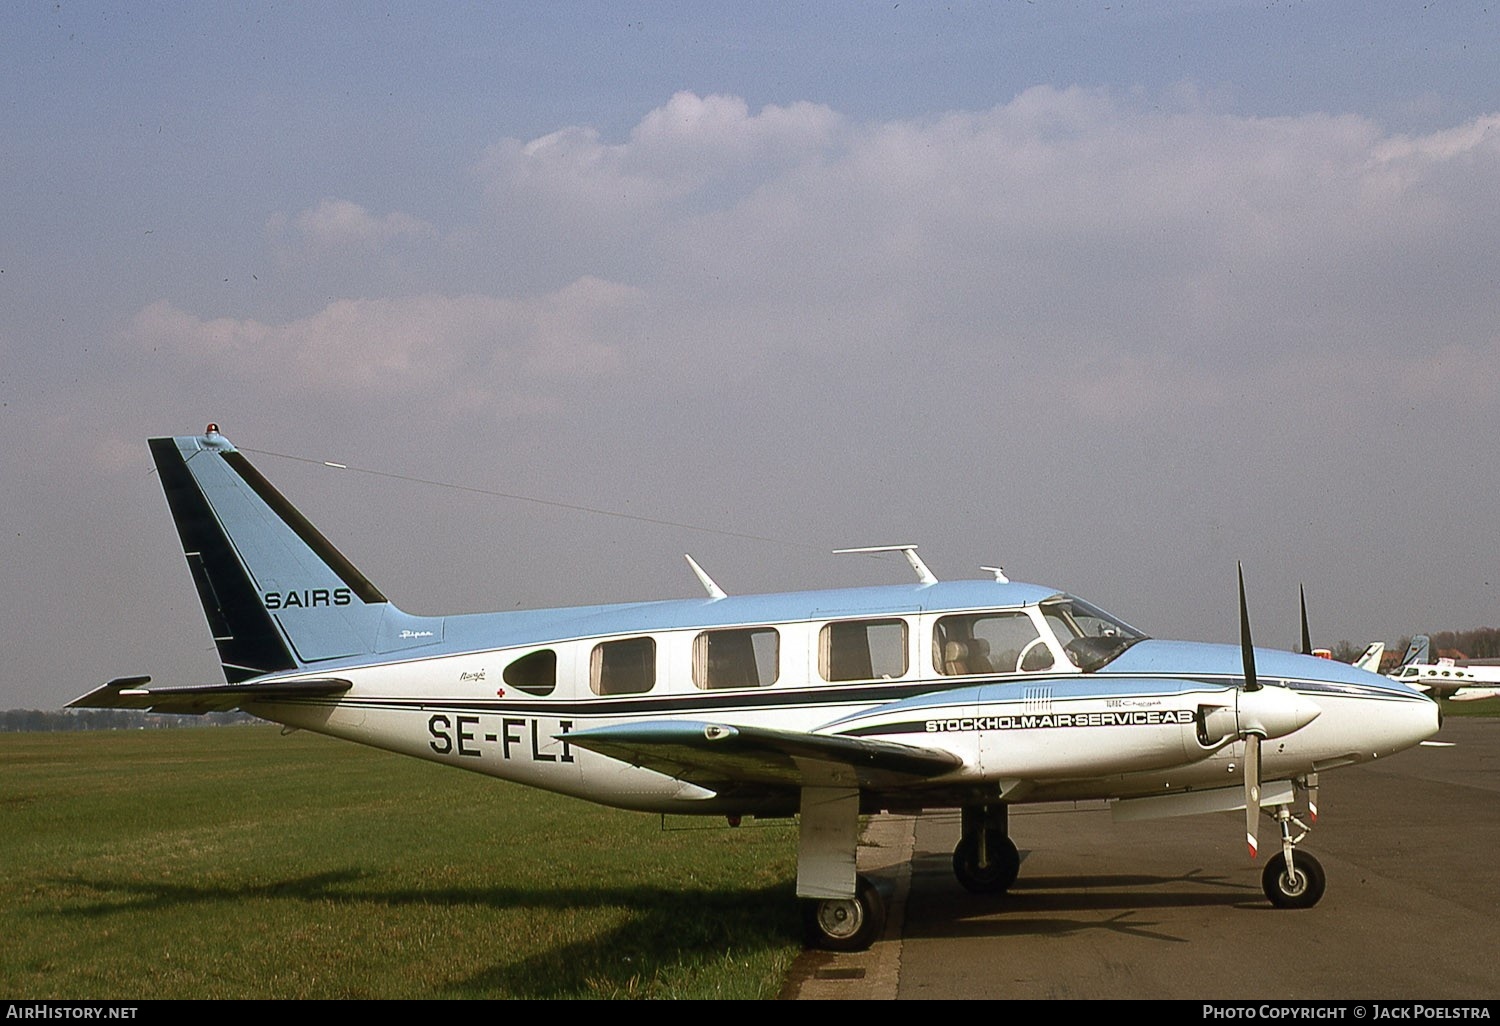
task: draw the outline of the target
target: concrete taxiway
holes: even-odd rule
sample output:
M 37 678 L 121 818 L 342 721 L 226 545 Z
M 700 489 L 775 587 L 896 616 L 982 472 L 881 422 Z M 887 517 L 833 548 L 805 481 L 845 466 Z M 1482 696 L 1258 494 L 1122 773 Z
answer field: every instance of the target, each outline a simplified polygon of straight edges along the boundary
M 1260 869 L 1279 841 L 1274 821 L 1262 819 L 1260 860 L 1251 864 L 1244 849 L 1242 813 L 1116 824 L 1103 803 L 1018 807 L 1011 812 L 1011 834 L 1024 856 L 1020 876 L 1009 895 L 981 898 L 961 889 L 951 871 L 951 851 L 958 838 L 957 812 L 874 819 L 866 834 L 859 865 L 887 895 L 891 913 L 885 939 L 858 955 L 809 952 L 800 959 L 784 995 L 803 999 L 986 998 L 1326 1000 L 1500 998 L 1500 718 L 1449 718 L 1436 740 L 1453 747 L 1420 747 L 1376 763 L 1323 775 L 1318 824 L 1301 846 L 1318 857 L 1327 874 L 1327 894 L 1314 909 L 1273 910 L 1260 888 Z

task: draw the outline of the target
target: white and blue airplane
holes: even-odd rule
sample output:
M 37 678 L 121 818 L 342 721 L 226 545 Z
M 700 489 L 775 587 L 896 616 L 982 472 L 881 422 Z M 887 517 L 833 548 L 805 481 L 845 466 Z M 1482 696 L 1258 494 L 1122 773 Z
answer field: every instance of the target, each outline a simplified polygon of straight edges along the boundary
M 1390 676 L 1425 693 L 1458 702 L 1476 701 L 1500 697 L 1500 667 L 1495 660 L 1470 660 L 1441 657 L 1431 662 L 1431 643 L 1429 635 L 1417 635 L 1412 638 L 1403 660 Z
M 693 563 L 707 594 L 696 599 L 450 616 L 416 616 L 398 610 L 211 425 L 204 434 L 148 442 L 221 660 L 226 683 L 162 687 L 141 676 L 111 680 L 71 705 L 197 713 L 238 708 L 263 719 L 606 804 L 661 813 L 798 818 L 797 883 L 810 943 L 835 950 L 864 949 L 884 931 L 884 898 L 855 868 L 861 814 L 960 808 L 962 834 L 952 860 L 958 882 L 978 895 L 1005 892 L 1020 870 L 1006 815 L 1013 804 L 1108 799 L 1120 819 L 1246 809 L 1246 837 L 1253 858 L 1263 809 L 1277 821 L 1281 845 L 1263 871 L 1264 892 L 1277 907 L 1311 907 L 1325 891 L 1319 862 L 1298 847 L 1308 829 L 1298 815 L 1300 792 L 1314 815 L 1321 772 L 1389 756 L 1426 739 L 1440 727 L 1436 703 L 1399 682 L 1328 660 L 1252 647 L 1240 578 L 1241 646 L 1161 641 L 1068 593 L 1004 579 L 938 581 L 910 546 L 899 546 L 918 574 L 915 584 L 767 595 L 728 595 Z

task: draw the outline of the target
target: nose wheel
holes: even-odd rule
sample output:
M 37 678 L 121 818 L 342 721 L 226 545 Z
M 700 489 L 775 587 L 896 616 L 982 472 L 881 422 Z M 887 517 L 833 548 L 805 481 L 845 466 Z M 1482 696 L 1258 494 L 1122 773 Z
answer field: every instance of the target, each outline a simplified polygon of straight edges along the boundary
M 1307 908 L 1316 904 L 1323 895 L 1325 887 L 1325 875 L 1320 863 L 1310 854 L 1298 853 L 1290 860 L 1279 852 L 1269 860 L 1262 875 L 1263 890 L 1273 905 L 1279 908 Z
M 1262 875 L 1263 890 L 1272 905 L 1278 908 L 1295 909 L 1312 907 L 1322 898 L 1327 880 L 1321 864 L 1309 853 L 1297 851 L 1295 847 L 1307 834 L 1307 828 L 1293 816 L 1288 805 L 1278 805 L 1274 813 L 1281 831 L 1281 850 L 1268 861 Z M 1296 837 L 1291 836 L 1294 823 L 1302 830 Z

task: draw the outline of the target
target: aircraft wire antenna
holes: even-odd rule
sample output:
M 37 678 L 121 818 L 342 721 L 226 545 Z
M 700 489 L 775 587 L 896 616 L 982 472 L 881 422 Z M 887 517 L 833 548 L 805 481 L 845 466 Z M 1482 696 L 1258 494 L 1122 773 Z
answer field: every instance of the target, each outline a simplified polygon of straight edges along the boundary
M 499 491 L 482 487 L 419 477 L 327 460 L 246 447 L 242 447 L 241 451 L 404 482 L 562 509 L 731 538 L 756 541 L 808 551 L 822 551 L 821 547 L 747 532 L 734 531 L 636 514 Z

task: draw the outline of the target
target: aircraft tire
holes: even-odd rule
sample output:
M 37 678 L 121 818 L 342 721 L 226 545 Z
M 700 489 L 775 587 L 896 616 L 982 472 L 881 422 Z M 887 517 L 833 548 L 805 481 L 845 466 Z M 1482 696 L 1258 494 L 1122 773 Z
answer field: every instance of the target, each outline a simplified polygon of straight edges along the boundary
M 1286 870 L 1286 860 L 1284 854 L 1278 853 L 1269 860 L 1262 875 L 1263 890 L 1273 905 L 1279 908 L 1309 908 L 1316 904 L 1323 895 L 1326 884 L 1324 871 L 1319 862 L 1309 854 L 1298 851 L 1293 860 L 1294 872 L 1290 876 Z
M 866 951 L 885 932 L 886 912 L 883 899 L 872 883 L 861 874 L 856 880 L 856 894 L 855 898 L 810 900 L 804 902 L 804 926 L 808 945 L 826 950 L 842 952 Z
M 1018 876 L 1020 864 L 1019 853 L 1011 838 L 995 830 L 986 838 L 991 862 L 988 867 L 980 867 L 978 857 L 978 834 L 971 834 L 961 839 L 953 852 L 953 865 L 955 877 L 964 888 L 974 893 L 985 894 L 1002 893 L 1008 890 Z

